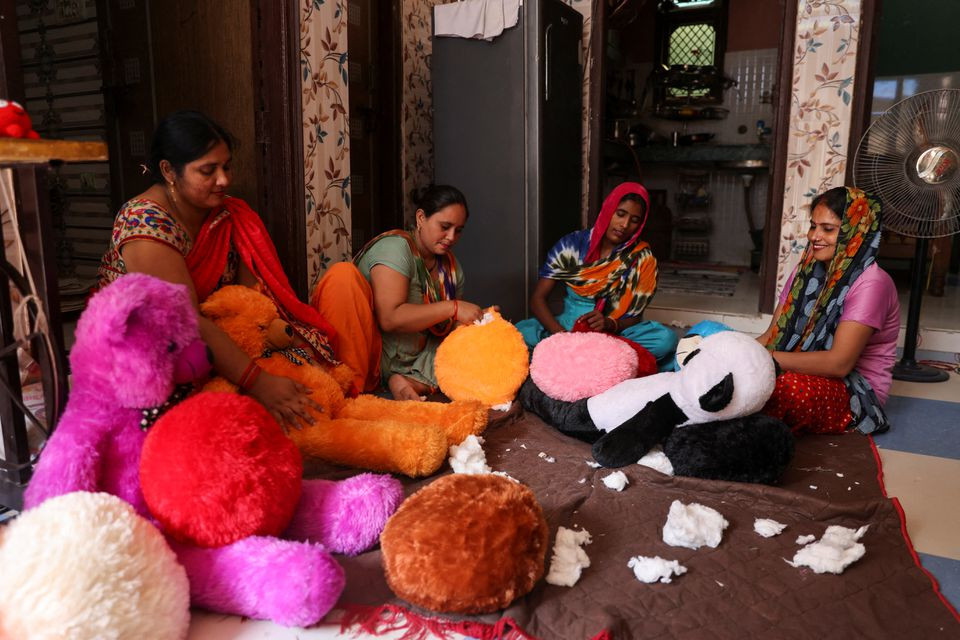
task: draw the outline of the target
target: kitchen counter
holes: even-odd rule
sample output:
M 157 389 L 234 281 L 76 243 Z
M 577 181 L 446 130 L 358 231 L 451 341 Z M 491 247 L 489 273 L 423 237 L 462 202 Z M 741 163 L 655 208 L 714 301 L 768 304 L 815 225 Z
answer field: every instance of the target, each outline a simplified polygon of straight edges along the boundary
M 747 169 L 766 169 L 769 165 L 771 154 L 771 146 L 766 144 L 732 145 L 702 143 L 684 146 L 651 145 L 632 148 L 637 162 L 645 163 L 709 164 L 721 168 L 740 170 Z M 608 140 L 604 144 L 603 151 L 605 155 L 617 157 L 628 153 L 630 148 L 624 143 Z

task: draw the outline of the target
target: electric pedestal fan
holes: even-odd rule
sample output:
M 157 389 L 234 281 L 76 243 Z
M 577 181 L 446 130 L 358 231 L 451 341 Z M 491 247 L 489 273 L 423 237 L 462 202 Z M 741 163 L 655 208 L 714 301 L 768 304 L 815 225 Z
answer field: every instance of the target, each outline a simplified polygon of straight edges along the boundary
M 916 239 L 916 249 L 911 272 L 911 286 L 903 353 L 892 374 L 895 379 L 917 382 L 939 382 L 948 379 L 948 373 L 917 363 L 915 359 L 929 239 L 957 234 L 960 229 L 960 89 L 942 89 L 920 93 L 898 102 L 885 112 L 868 128 L 858 146 L 854 164 L 854 179 L 856 186 L 878 198 L 882 203 L 884 228 Z

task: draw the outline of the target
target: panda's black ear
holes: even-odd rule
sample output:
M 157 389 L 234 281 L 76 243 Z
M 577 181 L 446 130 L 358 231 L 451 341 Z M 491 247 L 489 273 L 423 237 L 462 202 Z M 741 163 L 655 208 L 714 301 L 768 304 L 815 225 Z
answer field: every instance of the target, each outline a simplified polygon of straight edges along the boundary
M 732 373 L 728 373 L 722 380 L 711 388 L 699 398 L 699 403 L 701 408 L 706 411 L 713 412 L 717 412 L 723 409 L 729 404 L 732 399 L 734 391 L 734 381 Z

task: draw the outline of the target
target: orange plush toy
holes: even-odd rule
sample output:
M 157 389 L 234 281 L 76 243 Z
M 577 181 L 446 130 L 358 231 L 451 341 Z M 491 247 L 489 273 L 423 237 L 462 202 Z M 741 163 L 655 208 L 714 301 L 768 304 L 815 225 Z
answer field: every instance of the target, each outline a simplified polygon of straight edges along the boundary
M 315 424 L 291 430 L 289 436 L 304 455 L 347 466 L 383 472 L 397 472 L 413 477 L 426 476 L 435 472 L 445 462 L 449 445 L 461 443 L 468 435 L 481 433 L 487 424 L 487 409 L 476 401 L 444 403 L 388 400 L 371 395 L 348 398 L 343 394 L 353 375 L 344 365 L 330 370 L 315 363 L 301 350 L 292 348 L 293 330 L 278 315 L 276 307 L 268 297 L 248 287 L 234 285 L 221 288 L 200 305 L 201 312 L 219 327 L 265 371 L 293 379 L 313 390 L 311 397 L 324 411 L 313 413 Z M 236 391 L 236 386 L 221 377 L 206 385 L 207 390 Z

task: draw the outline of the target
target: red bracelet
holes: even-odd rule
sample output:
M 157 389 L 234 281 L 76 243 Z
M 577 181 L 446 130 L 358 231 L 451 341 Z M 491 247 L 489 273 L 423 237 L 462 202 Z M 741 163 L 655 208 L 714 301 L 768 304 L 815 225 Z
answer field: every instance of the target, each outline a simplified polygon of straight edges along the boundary
M 247 390 L 252 386 L 253 382 L 259 374 L 260 368 L 254 360 L 252 359 L 242 374 L 237 384 L 240 389 Z
M 250 374 L 241 386 L 244 391 L 249 391 L 253 386 L 258 377 L 262 373 L 262 369 L 256 364 Z
M 454 322 L 456 322 L 458 314 L 458 301 L 459 300 L 455 299 L 453 300 L 454 304 L 454 309 L 451 318 Z
M 611 318 L 609 319 L 613 322 L 614 328 L 612 332 L 614 334 L 618 334 L 619 332 L 619 324 L 617 319 L 615 318 Z

